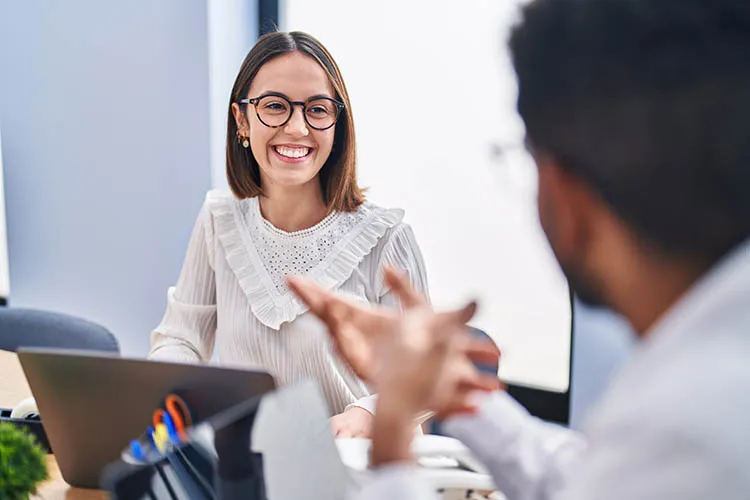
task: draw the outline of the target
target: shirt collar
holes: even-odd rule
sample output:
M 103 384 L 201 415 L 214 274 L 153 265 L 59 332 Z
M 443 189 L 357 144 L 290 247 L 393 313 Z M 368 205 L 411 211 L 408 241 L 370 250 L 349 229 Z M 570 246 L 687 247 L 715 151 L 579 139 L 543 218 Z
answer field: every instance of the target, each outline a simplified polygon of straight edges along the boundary
M 634 382 L 633 378 L 641 381 L 688 343 L 709 333 L 716 327 L 717 323 L 728 318 L 735 318 L 750 323 L 750 238 L 742 243 L 710 269 L 652 326 L 619 377 L 617 382 L 629 384 Z
M 704 342 L 708 336 L 715 335 L 718 329 L 736 329 L 743 334 L 750 323 L 750 239 L 742 243 L 700 278 L 656 323 L 649 331 L 646 337 L 636 348 L 630 359 L 614 379 L 609 389 L 592 414 L 587 426 L 590 432 L 614 414 L 623 411 L 635 411 L 631 406 L 637 391 L 658 379 L 661 371 L 680 359 L 679 353 L 694 349 L 696 343 Z
M 661 344 L 679 341 L 695 333 L 706 331 L 703 327 L 728 314 L 735 315 L 742 313 L 748 309 L 750 296 L 750 239 L 743 242 L 704 274 L 652 327 L 647 334 L 643 344 L 643 349 L 656 348 Z

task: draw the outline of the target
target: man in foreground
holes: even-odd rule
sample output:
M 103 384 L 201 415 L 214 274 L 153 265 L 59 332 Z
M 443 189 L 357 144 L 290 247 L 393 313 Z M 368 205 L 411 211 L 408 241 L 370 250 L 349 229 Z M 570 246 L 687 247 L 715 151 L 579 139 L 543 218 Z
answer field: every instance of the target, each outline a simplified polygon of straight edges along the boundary
M 342 355 L 361 376 L 375 385 L 380 396 L 373 431 L 372 463 L 379 470 L 362 497 L 398 499 L 433 498 L 428 486 L 421 483 L 409 453 L 413 417 L 427 408 L 449 416 L 444 429 L 464 442 L 488 466 L 499 489 L 511 500 L 542 499 L 598 500 L 667 499 L 750 499 L 750 170 L 750 3 L 742 0 L 537 0 L 528 3 L 509 43 L 519 83 L 518 110 L 526 125 L 528 146 L 539 172 L 538 204 L 540 220 L 552 248 L 576 293 L 584 302 L 605 304 L 629 320 L 641 343 L 598 406 L 580 436 L 534 419 L 503 391 L 478 396 L 476 389 L 491 390 L 490 383 L 475 372 L 469 359 L 487 354 L 487 347 L 471 342 L 462 326 L 473 309 L 434 314 L 398 273 L 389 272 L 388 281 L 405 304 L 404 315 L 356 306 L 303 279 L 289 280 L 294 290 L 327 325 Z

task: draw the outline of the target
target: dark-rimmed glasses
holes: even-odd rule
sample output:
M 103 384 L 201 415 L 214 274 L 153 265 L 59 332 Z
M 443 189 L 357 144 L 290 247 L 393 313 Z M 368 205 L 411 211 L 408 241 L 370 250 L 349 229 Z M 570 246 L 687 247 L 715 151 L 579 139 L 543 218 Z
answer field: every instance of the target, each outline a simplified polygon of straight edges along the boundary
M 247 98 L 239 100 L 239 104 L 250 104 L 254 105 L 257 117 L 266 126 L 272 128 L 282 127 L 288 123 L 293 113 L 294 106 L 302 106 L 304 119 L 307 125 L 316 130 L 327 130 L 336 123 L 340 113 L 345 107 L 343 102 L 324 96 L 314 96 L 304 101 L 292 101 L 283 94 L 271 92 L 255 98 Z

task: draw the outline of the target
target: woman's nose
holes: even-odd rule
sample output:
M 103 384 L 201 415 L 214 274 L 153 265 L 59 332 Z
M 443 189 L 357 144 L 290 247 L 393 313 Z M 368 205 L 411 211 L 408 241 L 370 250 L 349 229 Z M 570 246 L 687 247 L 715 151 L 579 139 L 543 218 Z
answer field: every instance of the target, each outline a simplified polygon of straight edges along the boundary
M 293 109 L 292 115 L 287 123 L 285 127 L 285 132 L 290 135 L 299 136 L 305 136 L 309 135 L 309 130 L 304 119 L 304 111 L 302 107 L 294 106 Z

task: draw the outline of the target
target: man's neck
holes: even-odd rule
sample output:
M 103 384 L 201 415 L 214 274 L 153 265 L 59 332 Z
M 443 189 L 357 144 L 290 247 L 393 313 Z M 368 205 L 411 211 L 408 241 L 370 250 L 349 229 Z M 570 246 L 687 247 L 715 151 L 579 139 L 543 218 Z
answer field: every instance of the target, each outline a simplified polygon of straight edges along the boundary
M 277 228 L 289 232 L 299 231 L 313 226 L 325 218 L 328 213 L 327 207 L 324 201 L 318 180 L 316 179 L 305 185 L 290 187 L 269 186 L 269 188 L 264 187 L 265 194 L 259 200 L 262 216 Z
M 707 267 L 683 260 L 663 258 L 650 258 L 642 256 L 637 264 L 623 265 L 620 275 L 618 291 L 610 290 L 610 301 L 615 309 L 628 319 L 637 334 L 641 337 L 647 336 L 658 321 L 675 305 L 703 274 Z

